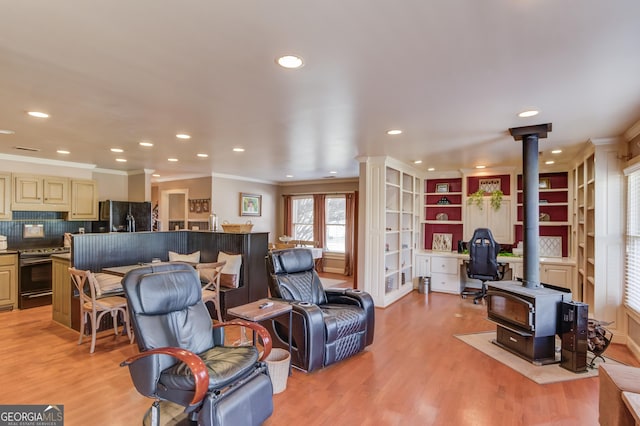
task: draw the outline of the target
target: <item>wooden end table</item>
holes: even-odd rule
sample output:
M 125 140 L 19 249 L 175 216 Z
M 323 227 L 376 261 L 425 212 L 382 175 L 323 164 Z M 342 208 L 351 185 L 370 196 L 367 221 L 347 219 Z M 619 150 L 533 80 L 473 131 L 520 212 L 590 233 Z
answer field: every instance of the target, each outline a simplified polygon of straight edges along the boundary
M 226 314 L 252 322 L 258 323 L 288 313 L 289 317 L 288 342 L 288 348 L 290 355 L 292 350 L 292 306 L 288 303 L 267 299 L 261 299 L 257 301 L 227 309 Z M 260 308 L 264 303 L 272 303 L 271 306 Z M 253 342 L 256 343 L 256 332 L 253 330 Z M 289 377 L 292 373 L 291 361 L 289 367 Z

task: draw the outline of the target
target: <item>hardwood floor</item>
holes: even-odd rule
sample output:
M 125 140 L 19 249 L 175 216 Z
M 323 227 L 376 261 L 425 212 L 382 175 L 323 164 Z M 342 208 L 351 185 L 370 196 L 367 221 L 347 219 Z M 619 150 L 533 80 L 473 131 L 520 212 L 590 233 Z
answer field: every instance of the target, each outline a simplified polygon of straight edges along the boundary
M 376 309 L 375 342 L 362 353 L 325 369 L 309 374 L 294 370 L 283 393 L 274 396 L 275 412 L 265 425 L 301 424 L 322 426 L 357 425 L 597 425 L 598 378 L 589 378 L 542 386 L 533 382 L 455 338 L 454 334 L 490 330 L 496 327 L 487 321 L 485 308 L 453 295 L 434 293 L 423 295 L 414 292 L 386 309 Z M 139 395 L 133 387 L 127 369 L 118 367 L 120 362 L 137 351 L 136 344 L 130 345 L 125 336 L 116 337 L 106 332 L 98 337 L 95 354 L 89 354 L 89 339 L 78 347 L 76 332 L 51 321 L 51 306 L 26 310 L 0 313 L 0 338 L 2 342 L 0 370 L 2 381 L 0 404 L 64 404 L 65 425 L 138 425 L 152 401 Z M 640 365 L 623 345 L 610 345 L 607 355 L 631 365 Z

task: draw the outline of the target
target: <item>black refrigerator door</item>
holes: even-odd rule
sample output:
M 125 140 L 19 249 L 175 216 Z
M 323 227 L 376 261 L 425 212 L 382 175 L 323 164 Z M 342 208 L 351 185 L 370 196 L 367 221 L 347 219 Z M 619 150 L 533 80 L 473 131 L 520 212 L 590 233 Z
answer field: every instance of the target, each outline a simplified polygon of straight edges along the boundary
M 130 202 L 131 208 L 131 212 L 135 220 L 135 228 L 136 232 L 147 231 L 151 231 L 152 221 L 152 207 L 150 202 Z

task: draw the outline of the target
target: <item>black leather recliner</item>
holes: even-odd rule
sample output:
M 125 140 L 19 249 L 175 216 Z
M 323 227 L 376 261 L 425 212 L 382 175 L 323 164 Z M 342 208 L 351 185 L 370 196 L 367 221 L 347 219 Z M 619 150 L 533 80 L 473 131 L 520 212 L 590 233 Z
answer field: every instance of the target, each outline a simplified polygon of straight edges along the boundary
M 128 366 L 135 387 L 141 394 L 156 399 L 150 411 L 152 420 L 158 420 L 162 411 L 160 401 L 167 401 L 184 407 L 189 419 L 201 425 L 240 425 L 253 426 L 262 424 L 273 412 L 272 386 L 265 364 L 259 360 L 258 349 L 254 346 L 224 346 L 224 326 L 233 325 L 244 326 L 256 330 L 262 339 L 264 349 L 263 360 L 271 350 L 270 336 L 264 327 L 254 323 L 235 321 L 213 325 L 209 313 L 202 300 L 201 283 L 197 272 L 192 266 L 182 263 L 172 263 L 141 267 L 130 272 L 123 278 L 123 288 L 127 298 L 135 337 L 141 353 L 126 360 L 120 365 Z
M 347 289 L 324 289 L 314 267 L 314 261 L 311 251 L 303 248 L 272 250 L 267 257 L 267 264 L 271 297 L 290 302 L 293 308 L 292 343 L 292 364 L 298 368 L 308 372 L 324 367 L 358 353 L 373 342 L 375 322 L 374 305 L 370 295 L 359 290 Z M 278 318 L 268 322 L 266 326 L 273 338 L 274 346 L 288 348 L 288 319 Z

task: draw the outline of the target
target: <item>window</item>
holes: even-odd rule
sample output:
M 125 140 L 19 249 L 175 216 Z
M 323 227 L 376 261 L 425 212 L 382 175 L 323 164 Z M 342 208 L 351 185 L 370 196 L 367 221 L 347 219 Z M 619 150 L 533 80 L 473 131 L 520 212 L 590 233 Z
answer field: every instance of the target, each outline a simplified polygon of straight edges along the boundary
M 346 200 L 345 196 L 328 196 L 325 200 L 325 219 L 326 247 L 327 251 L 332 252 L 344 253 L 345 251 L 346 214 Z
M 309 197 L 294 197 L 292 200 L 292 236 L 294 240 L 310 241 L 314 240 L 313 226 L 314 218 L 314 206 L 313 199 L 310 195 Z
M 626 289 L 625 296 L 625 302 L 627 306 L 640 314 L 640 165 L 624 170 L 628 177 L 627 200 L 627 220 L 626 243 L 625 285 Z

